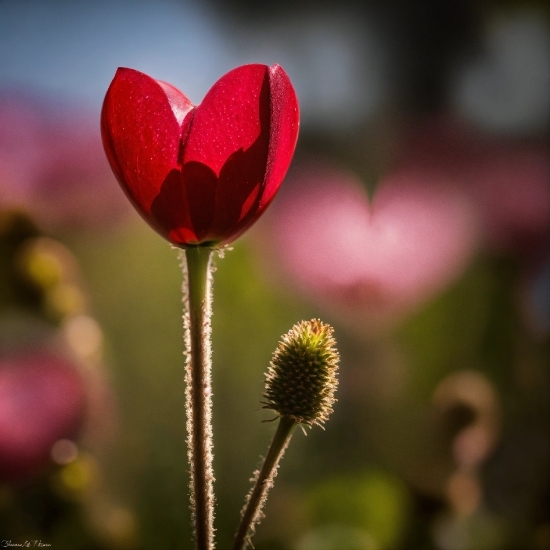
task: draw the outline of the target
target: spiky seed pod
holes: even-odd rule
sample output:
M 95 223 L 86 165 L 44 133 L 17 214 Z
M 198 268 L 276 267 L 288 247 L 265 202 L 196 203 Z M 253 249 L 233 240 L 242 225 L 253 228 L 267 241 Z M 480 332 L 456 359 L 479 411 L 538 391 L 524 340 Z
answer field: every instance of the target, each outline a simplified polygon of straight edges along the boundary
M 264 408 L 276 411 L 279 416 L 289 417 L 298 423 L 322 425 L 328 418 L 335 400 L 334 395 L 338 383 L 336 373 L 338 366 L 339 357 L 333 336 L 333 328 L 317 319 L 296 323 L 287 334 L 283 336 L 277 349 L 274 353 L 266 375 L 266 379 Z

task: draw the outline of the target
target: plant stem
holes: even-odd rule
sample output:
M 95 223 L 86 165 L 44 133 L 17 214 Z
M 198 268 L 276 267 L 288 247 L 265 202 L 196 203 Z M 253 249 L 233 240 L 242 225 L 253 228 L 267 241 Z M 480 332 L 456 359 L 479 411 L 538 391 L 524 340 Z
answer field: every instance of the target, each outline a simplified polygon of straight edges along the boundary
M 278 464 L 284 453 L 289 443 L 294 428 L 297 424 L 292 418 L 281 415 L 277 429 L 260 470 L 257 474 L 255 484 L 248 498 L 247 502 L 243 511 L 239 528 L 235 538 L 233 550 L 245 550 L 250 542 L 250 538 L 254 533 L 255 527 L 263 517 L 262 508 L 265 503 L 269 489 L 273 486 L 273 480 L 277 473 Z
M 186 368 L 186 398 L 188 458 L 190 466 L 190 491 L 196 544 L 197 550 L 211 550 L 214 546 L 214 531 L 213 527 L 214 505 L 212 456 L 211 395 L 211 329 L 210 325 L 211 311 L 211 273 L 210 269 L 212 250 L 208 247 L 196 247 L 185 248 L 187 271 L 187 288 L 185 288 L 187 299 L 185 321 L 187 363 Z

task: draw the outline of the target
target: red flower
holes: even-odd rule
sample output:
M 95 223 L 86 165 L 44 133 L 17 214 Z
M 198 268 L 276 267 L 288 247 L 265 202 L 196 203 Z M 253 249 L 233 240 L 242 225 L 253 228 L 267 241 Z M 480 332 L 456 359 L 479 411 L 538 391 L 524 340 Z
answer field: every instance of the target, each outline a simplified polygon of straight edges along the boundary
M 209 91 L 200 105 L 194 106 L 176 87 L 131 69 L 119 68 L 106 94 L 101 119 L 103 142 L 110 164 L 122 187 L 137 210 L 152 227 L 170 242 L 181 247 L 200 244 L 218 246 L 231 242 L 254 223 L 274 197 L 288 169 L 296 144 L 299 122 L 297 98 L 287 75 L 281 67 L 253 64 L 237 68 L 224 75 Z

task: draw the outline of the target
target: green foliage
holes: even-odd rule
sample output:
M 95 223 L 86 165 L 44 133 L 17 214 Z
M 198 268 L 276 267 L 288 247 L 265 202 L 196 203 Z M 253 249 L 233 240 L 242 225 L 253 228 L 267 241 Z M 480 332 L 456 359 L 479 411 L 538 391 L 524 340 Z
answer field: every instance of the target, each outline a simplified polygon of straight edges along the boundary
M 395 548 L 403 537 L 411 504 L 409 494 L 405 485 L 395 476 L 380 470 L 369 470 L 358 476 L 336 476 L 320 482 L 309 491 L 307 496 L 308 506 L 312 524 L 316 526 L 335 524 L 335 525 L 359 528 L 370 535 L 374 543 L 374 548 Z

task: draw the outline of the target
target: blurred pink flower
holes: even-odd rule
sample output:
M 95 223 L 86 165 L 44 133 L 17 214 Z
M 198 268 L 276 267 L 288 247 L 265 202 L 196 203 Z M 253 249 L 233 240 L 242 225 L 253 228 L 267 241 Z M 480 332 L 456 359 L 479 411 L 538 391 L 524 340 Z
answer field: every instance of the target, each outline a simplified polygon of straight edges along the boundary
M 76 108 L 53 104 L 28 95 L 5 93 L 0 95 L 0 208 L 20 208 L 27 212 L 44 228 L 51 229 L 111 225 L 115 223 L 129 211 L 126 200 L 118 188 L 105 157 L 96 118 Z
M 439 174 L 468 192 L 478 207 L 486 244 L 498 252 L 511 252 L 524 256 L 536 256 L 546 252 L 550 238 L 550 148 L 547 143 L 539 140 L 509 140 L 483 134 L 463 122 L 449 117 L 412 122 L 405 130 L 395 152 L 394 163 L 399 170 L 428 170 Z
M 549 242 L 550 220 L 550 149 L 546 144 L 536 143 L 500 143 L 491 145 L 471 168 L 469 176 L 471 191 L 482 211 L 487 242 L 497 251 L 513 251 L 523 256 L 530 255 L 538 255 L 542 250 L 546 255 Z
M 74 437 L 82 427 L 86 408 L 86 398 L 84 382 L 76 368 L 65 359 L 46 351 L 35 351 L 24 354 L 0 357 L 0 481 L 18 481 L 30 478 L 38 473 L 49 464 L 51 448 L 57 440 Z
M 283 268 L 306 294 L 322 305 L 335 309 L 345 317 L 380 323 L 393 320 L 410 311 L 455 280 L 467 265 L 475 248 L 477 231 L 476 219 L 468 202 L 456 188 L 446 185 L 426 173 L 396 173 L 380 184 L 370 205 L 362 185 L 351 175 L 318 166 L 297 171 L 286 186 L 290 190 L 280 198 L 272 220 L 271 235 Z

